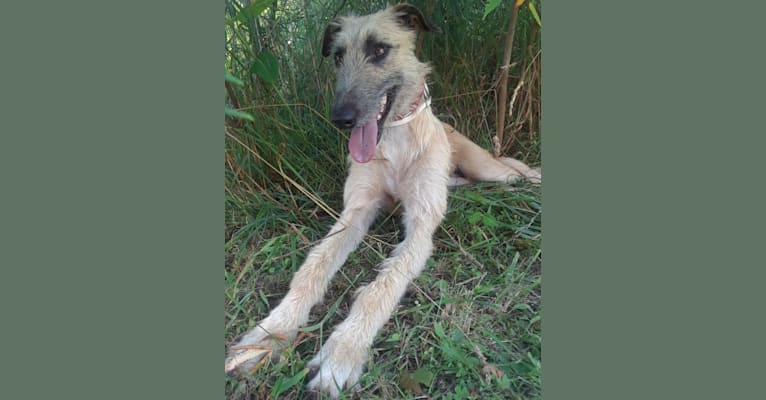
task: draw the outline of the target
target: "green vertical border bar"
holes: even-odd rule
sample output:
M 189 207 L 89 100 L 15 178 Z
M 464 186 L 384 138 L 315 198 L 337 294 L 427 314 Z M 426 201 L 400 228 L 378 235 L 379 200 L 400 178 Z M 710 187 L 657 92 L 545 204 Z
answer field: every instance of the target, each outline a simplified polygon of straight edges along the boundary
M 764 103 L 763 11 L 758 3 L 673 1 L 665 2 L 567 2 L 545 2 L 543 9 L 543 154 L 544 244 L 543 393 L 545 399 L 709 399 L 762 397 L 763 322 L 763 214 L 764 128 L 761 119 Z
M 3 60 L 0 90 L 0 180 L 2 184 L 0 274 L 0 313 L 2 321 L 0 398 L 157 399 L 214 399 L 223 397 L 222 370 L 221 285 L 223 209 L 222 54 L 223 3 L 215 2 L 92 2 L 75 2 L 6 4 L 0 7 L 0 38 Z

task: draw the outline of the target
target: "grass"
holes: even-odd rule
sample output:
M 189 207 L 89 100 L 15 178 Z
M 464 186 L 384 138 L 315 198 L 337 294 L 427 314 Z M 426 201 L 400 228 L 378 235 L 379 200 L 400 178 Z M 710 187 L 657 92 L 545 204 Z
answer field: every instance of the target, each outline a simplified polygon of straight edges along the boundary
M 229 345 L 269 313 L 285 294 L 291 278 L 310 248 L 324 236 L 342 207 L 342 186 L 346 174 L 347 134 L 334 129 L 327 119 L 332 91 L 332 66 L 317 54 L 322 31 L 333 12 L 355 10 L 361 13 L 379 8 L 385 2 L 329 1 L 328 3 L 284 1 L 270 6 L 256 19 L 237 20 L 238 3 L 227 2 L 226 70 L 234 79 L 227 79 L 226 103 L 230 110 L 249 113 L 253 120 L 227 118 L 225 129 L 225 346 Z M 378 334 L 360 383 L 364 391 L 350 397 L 366 399 L 523 399 L 541 397 L 541 189 L 525 186 L 510 192 L 505 185 L 479 184 L 450 190 L 449 212 L 434 238 L 435 250 L 423 274 L 412 283 L 393 316 Z M 443 22 L 444 34 L 424 37 L 421 58 L 432 62 L 431 86 L 435 113 L 488 150 L 494 130 L 494 82 L 500 49 L 509 10 L 505 4 L 482 21 L 483 3 L 466 1 L 432 2 L 410 1 Z M 284 353 L 278 362 L 270 362 L 243 380 L 225 377 L 226 399 L 303 399 L 306 365 L 335 327 L 348 313 L 355 289 L 375 278 L 377 266 L 403 237 L 402 229 L 395 215 L 380 215 L 362 245 L 349 258 L 335 278 L 323 303 L 314 307 L 303 339 Z M 539 37 L 531 33 L 529 16 L 520 12 L 516 36 L 521 45 L 514 51 L 510 90 L 524 77 L 514 117 L 509 120 L 504 153 L 539 166 Z M 279 65 L 278 81 L 270 82 L 252 74 L 250 68 L 268 50 Z
M 361 381 L 363 391 L 358 398 L 408 399 L 421 395 L 442 399 L 536 398 L 540 396 L 541 372 L 540 344 L 541 295 L 540 208 L 539 193 L 531 188 L 510 192 L 497 185 L 482 184 L 457 189 L 451 193 L 449 212 L 435 238 L 436 250 L 425 271 L 411 286 L 394 315 L 380 332 L 370 354 L 371 361 Z M 281 229 L 268 228 L 238 238 L 244 229 L 229 228 L 225 280 L 226 308 L 226 344 L 258 322 L 286 293 L 291 276 L 300 265 L 307 248 L 320 239 L 333 219 L 328 216 L 317 218 L 319 207 L 296 208 L 292 215 L 266 212 L 252 222 L 269 227 L 273 218 L 280 220 Z M 402 234 L 395 217 L 382 215 L 374 225 L 366 241 L 349 259 L 336 278 L 324 302 L 313 310 L 310 324 L 315 325 L 302 342 L 285 354 L 280 362 L 270 364 L 244 380 L 226 379 L 226 394 L 229 399 L 303 398 L 305 366 L 337 323 L 348 313 L 354 289 L 375 278 L 375 267 L 392 248 Z M 310 199 L 294 196 L 300 204 L 311 204 Z

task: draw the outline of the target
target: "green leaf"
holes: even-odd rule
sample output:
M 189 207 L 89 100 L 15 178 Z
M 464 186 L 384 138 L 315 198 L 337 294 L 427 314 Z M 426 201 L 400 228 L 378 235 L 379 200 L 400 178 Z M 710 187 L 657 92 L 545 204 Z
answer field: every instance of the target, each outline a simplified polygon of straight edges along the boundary
M 438 322 L 434 324 L 434 331 L 439 338 L 443 338 L 445 337 L 445 333 L 443 328 L 440 323 L 439 324 Z
M 483 18 L 484 19 L 501 4 L 501 0 L 490 0 L 486 3 L 485 8 L 485 10 Z
M 512 308 L 512 310 L 522 310 L 530 312 L 534 312 L 533 311 L 529 305 L 525 303 L 516 303 Z
M 415 371 L 411 373 L 410 377 L 415 381 L 423 384 L 429 387 L 434 375 L 429 369 L 424 367 L 420 367 Z
M 471 201 L 483 204 L 487 201 L 487 199 L 476 192 L 466 192 L 465 195 L 466 199 L 470 200 Z
M 474 224 L 481 220 L 483 218 L 484 214 L 480 212 L 475 212 L 470 215 L 469 215 L 467 219 L 470 224 Z
M 520 375 L 523 375 L 531 371 L 532 369 L 529 363 L 522 361 L 518 361 L 511 363 L 510 368 L 515 372 Z
M 499 225 L 496 218 L 492 214 L 488 213 L 483 215 L 483 224 L 487 227 L 491 228 L 496 227 Z
M 248 113 L 227 107 L 225 107 L 225 115 L 229 117 L 240 119 L 246 119 L 244 120 L 254 121 L 254 117 Z
M 292 377 L 285 379 L 284 380 L 284 376 L 279 376 L 273 388 L 272 393 L 272 397 L 276 398 L 281 394 L 285 392 L 303 380 L 303 378 L 309 373 L 309 368 L 303 368 L 299 373 Z
M 225 71 L 225 81 L 233 84 L 239 86 L 244 86 L 244 82 L 232 75 L 227 71 Z
M 246 22 L 247 20 L 256 18 L 271 5 L 276 1 L 274 0 L 254 0 L 251 4 L 244 8 L 237 14 L 236 19 L 242 22 Z
M 422 395 L 423 393 L 422 389 L 419 384 L 416 380 L 412 378 L 412 375 L 408 373 L 403 371 L 400 375 L 399 380 L 399 385 L 404 388 L 412 392 L 417 395 Z
M 530 1 L 528 4 L 528 7 L 538 25 L 538 26 L 542 27 L 541 20 L 539 15 L 537 11 L 535 6 L 534 6 L 533 2 Z
M 277 59 L 272 53 L 267 50 L 264 50 L 257 56 L 251 68 L 251 72 L 257 75 L 261 79 L 269 83 L 275 83 L 279 77 L 279 68 Z

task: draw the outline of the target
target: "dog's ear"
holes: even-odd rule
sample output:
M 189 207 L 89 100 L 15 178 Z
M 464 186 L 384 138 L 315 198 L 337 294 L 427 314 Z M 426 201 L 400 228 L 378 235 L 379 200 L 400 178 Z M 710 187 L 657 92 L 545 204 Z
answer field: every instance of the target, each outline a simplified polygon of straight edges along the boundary
M 330 55 L 331 48 L 336 34 L 341 30 L 340 20 L 337 18 L 329 23 L 324 33 L 322 48 L 322 54 L 325 58 Z
M 420 30 L 438 33 L 442 33 L 441 29 L 433 24 L 430 20 L 426 18 L 418 8 L 412 5 L 405 3 L 394 6 L 393 10 L 400 24 L 409 29 L 414 30 Z

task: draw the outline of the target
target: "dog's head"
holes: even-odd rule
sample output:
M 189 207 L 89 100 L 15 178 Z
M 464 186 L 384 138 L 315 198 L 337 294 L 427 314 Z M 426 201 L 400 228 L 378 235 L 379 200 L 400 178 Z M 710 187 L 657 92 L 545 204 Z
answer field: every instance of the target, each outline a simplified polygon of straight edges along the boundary
M 430 70 L 428 65 L 420 62 L 414 53 L 417 30 L 441 32 L 415 7 L 408 4 L 400 4 L 370 15 L 339 17 L 332 21 L 325 30 L 322 48 L 323 57 L 332 57 L 336 67 L 335 95 L 331 113 L 331 121 L 340 129 L 352 129 L 348 147 L 354 161 L 365 163 L 372 159 L 381 132 L 386 121 L 396 116 L 407 112 L 423 93 L 424 81 Z

